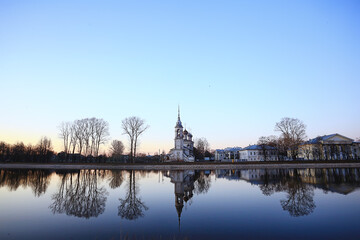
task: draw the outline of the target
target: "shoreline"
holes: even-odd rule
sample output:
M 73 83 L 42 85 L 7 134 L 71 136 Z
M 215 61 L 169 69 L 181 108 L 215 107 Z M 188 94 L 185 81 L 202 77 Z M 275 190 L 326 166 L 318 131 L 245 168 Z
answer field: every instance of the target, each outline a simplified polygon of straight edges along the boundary
M 242 163 L 199 163 L 183 164 L 185 163 L 178 164 L 174 163 L 168 164 L 169 163 L 155 164 L 118 164 L 104 163 L 100 164 L 88 163 L 42 163 L 0 163 L 0 169 L 70 169 L 74 169 L 78 170 L 85 169 L 118 170 L 208 170 L 231 169 L 271 169 L 278 168 L 282 169 L 287 168 L 301 169 L 306 168 L 360 168 L 360 162 L 347 162 L 341 163 L 337 162 L 333 163 L 325 162 L 327 163 L 283 163 L 285 162 L 277 163 L 247 163 L 246 164 Z

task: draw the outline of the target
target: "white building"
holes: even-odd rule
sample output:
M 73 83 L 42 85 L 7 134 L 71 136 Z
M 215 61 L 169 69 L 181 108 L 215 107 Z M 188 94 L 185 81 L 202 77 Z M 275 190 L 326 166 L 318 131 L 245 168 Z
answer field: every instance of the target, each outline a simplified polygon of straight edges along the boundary
M 181 123 L 180 116 L 180 110 L 178 110 L 178 119 L 176 123 L 175 130 L 175 136 L 174 143 L 175 141 L 175 146 L 174 148 L 170 150 L 170 152 L 168 156 L 168 161 L 177 161 L 194 162 L 195 158 L 193 153 L 193 149 L 194 143 L 192 139 L 192 134 L 185 129 L 183 132 L 183 130 L 182 121 Z
M 239 151 L 243 148 L 239 147 L 230 147 L 223 149 L 219 149 L 215 150 L 215 161 L 229 161 L 227 162 L 238 161 L 239 159 Z
M 240 161 L 274 161 L 277 159 L 276 152 L 276 148 L 270 146 L 252 145 L 251 145 L 239 151 L 240 155 Z

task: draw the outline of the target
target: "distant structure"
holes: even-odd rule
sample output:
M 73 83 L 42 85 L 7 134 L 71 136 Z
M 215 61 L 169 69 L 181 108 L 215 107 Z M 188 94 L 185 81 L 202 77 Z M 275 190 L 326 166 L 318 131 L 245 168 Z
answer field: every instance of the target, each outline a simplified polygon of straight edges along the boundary
M 360 154 L 360 143 L 355 141 L 352 139 L 336 133 L 331 135 L 320 136 L 316 138 L 308 140 L 299 146 L 299 158 L 307 160 L 341 160 L 358 159 Z
M 215 152 L 215 161 L 223 161 L 227 162 L 236 161 L 239 159 L 239 151 L 243 150 L 242 149 L 241 147 L 227 147 L 229 148 L 221 149 L 216 149 Z
M 242 149 L 239 154 L 240 154 L 240 161 L 273 161 L 277 160 L 276 148 L 275 147 L 264 145 L 266 146 L 256 145 L 251 145 L 247 147 Z
M 276 150 L 276 148 L 270 146 L 250 145 L 250 146 L 243 148 L 239 147 L 235 147 L 222 149 L 217 149 L 215 152 L 215 161 L 231 162 L 254 161 L 266 161 L 264 160 L 274 161 L 277 159 Z
M 195 158 L 194 156 L 193 149 L 194 143 L 192 139 L 192 134 L 185 129 L 184 132 L 180 116 L 180 108 L 178 108 L 178 119 L 176 123 L 175 130 L 175 146 L 172 150 L 171 148 L 169 155 L 168 153 L 168 161 L 175 161 L 190 162 L 194 162 Z
M 360 158 L 360 141 L 355 141 L 352 139 L 336 133 L 334 134 L 326 135 L 317 137 L 304 142 L 296 147 L 298 150 L 298 155 L 297 159 L 302 160 L 354 160 Z M 287 156 L 280 156 L 280 150 L 272 146 L 266 145 L 251 145 L 244 148 L 236 147 L 221 149 L 217 149 L 215 152 L 215 160 L 225 162 L 263 161 L 287 160 L 291 159 L 290 149 L 287 150 Z

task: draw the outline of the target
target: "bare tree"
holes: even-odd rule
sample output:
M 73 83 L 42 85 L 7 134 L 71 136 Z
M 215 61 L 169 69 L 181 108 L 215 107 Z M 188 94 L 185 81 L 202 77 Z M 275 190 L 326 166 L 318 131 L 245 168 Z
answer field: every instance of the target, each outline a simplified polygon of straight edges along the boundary
M 123 143 L 121 141 L 117 140 L 113 140 L 111 144 L 110 151 L 111 149 L 112 157 L 116 157 L 114 158 L 121 156 L 123 153 L 125 148 Z
M 277 160 L 279 161 L 284 159 L 284 155 L 285 157 L 287 154 L 287 150 L 285 146 L 284 145 L 284 140 L 282 137 L 278 137 L 274 135 L 272 135 L 268 136 L 263 138 L 265 139 L 261 140 L 262 136 L 259 140 L 258 143 L 259 145 L 263 144 L 267 144 L 266 145 L 274 148 L 273 151 L 276 156 Z
M 76 120 L 74 123 L 75 135 L 77 142 L 78 150 L 79 154 L 82 154 L 82 151 L 84 143 L 84 136 L 83 138 L 85 126 L 84 122 L 86 121 L 82 120 Z
M 64 148 L 64 152 L 67 154 L 69 151 L 69 143 L 70 139 L 71 123 L 69 122 L 62 122 L 59 127 L 60 131 L 59 136 L 63 141 Z
M 88 120 L 89 122 L 89 131 L 91 134 L 90 139 L 91 137 L 90 142 L 91 140 L 90 147 L 90 155 L 94 155 L 93 154 L 95 150 L 96 134 L 95 135 L 96 131 L 95 132 L 96 120 L 97 122 L 96 118 L 92 118 Z
M 48 137 L 43 137 L 39 142 L 37 147 L 39 156 L 45 160 L 47 160 L 48 161 L 53 152 L 52 151 L 52 146 L 51 139 L 47 138 Z
M 86 118 L 84 119 L 76 120 L 73 122 L 68 122 L 60 124 L 60 132 L 59 136 L 63 139 L 64 143 L 64 151 L 67 153 L 72 152 L 74 155 L 76 148 L 79 154 L 83 154 L 86 156 L 91 155 L 98 156 L 100 145 L 106 143 L 107 139 L 109 135 L 109 124 L 102 119 L 92 118 Z
M 91 135 L 93 134 L 91 126 L 91 123 L 90 119 L 86 118 L 87 119 L 83 119 L 84 123 L 83 136 L 84 145 L 85 149 L 84 155 L 86 156 L 91 155 L 92 151 L 91 150 L 91 144 L 90 146 L 91 140 Z
M 72 124 L 70 130 L 70 138 L 69 149 L 72 149 L 72 154 L 76 153 L 75 152 L 76 147 L 77 143 L 77 140 L 75 132 L 76 132 L 76 128 L 74 124 Z
M 122 125 L 123 133 L 129 137 L 130 147 L 130 156 L 133 162 L 134 162 L 136 154 L 137 144 L 138 146 L 138 140 L 141 134 L 145 132 L 149 127 L 148 125 L 145 125 L 145 120 L 135 116 L 130 117 L 126 118 L 122 121 Z
M 298 146 L 303 142 L 306 137 L 306 125 L 301 121 L 299 119 L 291 118 L 285 117 L 287 118 L 283 118 L 280 122 L 276 123 L 275 127 L 275 131 L 278 131 L 282 133 L 282 136 L 284 140 L 285 144 L 290 151 L 292 159 L 294 160 L 297 158 L 298 152 Z
M 269 137 L 261 136 L 258 141 L 257 144 L 258 145 L 259 145 L 261 149 L 261 153 L 263 156 L 264 161 L 267 161 L 268 160 L 268 156 L 270 152 L 269 153 L 270 139 Z
M 109 135 L 109 126 L 107 122 L 102 119 L 97 119 L 95 125 L 95 156 L 98 156 L 99 149 L 100 145 L 106 143 L 107 139 Z
M 202 137 L 203 138 L 197 138 L 195 141 L 195 146 L 200 153 L 204 155 L 206 151 L 208 151 L 210 146 L 206 138 Z

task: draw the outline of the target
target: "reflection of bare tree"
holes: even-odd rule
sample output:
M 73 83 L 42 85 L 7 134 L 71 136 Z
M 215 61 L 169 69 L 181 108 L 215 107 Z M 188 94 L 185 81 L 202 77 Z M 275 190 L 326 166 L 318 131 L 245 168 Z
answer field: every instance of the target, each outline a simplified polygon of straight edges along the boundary
M 84 218 L 96 217 L 104 212 L 108 193 L 104 187 L 98 187 L 98 174 L 97 170 L 82 170 L 75 174 L 67 173 L 62 175 L 59 191 L 52 196 L 53 203 L 49 207 L 53 213 L 64 214 Z
M 121 170 L 111 170 L 109 173 L 108 182 L 109 180 L 109 186 L 113 189 L 120 187 L 124 180 L 123 173 L 123 171 Z
M 134 171 L 131 170 L 129 173 L 128 190 L 124 199 L 119 199 L 120 203 L 119 207 L 118 208 L 118 215 L 122 218 L 124 218 L 130 220 L 134 220 L 140 217 L 144 216 L 143 210 L 144 211 L 148 210 L 148 208 L 141 200 L 141 198 L 137 198 L 138 189 L 137 188 L 136 184 L 136 180 Z
M 316 206 L 313 199 L 314 195 L 314 187 L 306 184 L 301 181 L 301 179 L 296 170 L 294 170 L 294 176 L 290 179 L 287 182 L 286 192 L 288 193 L 287 198 L 280 201 L 281 205 L 284 210 L 289 212 L 290 215 L 295 217 L 308 215 L 312 213 Z
M 32 172 L 29 177 L 29 184 L 31 187 L 35 196 L 38 197 L 39 197 L 46 192 L 47 188 L 50 183 L 50 173 L 46 170 L 36 170 Z
M 196 180 L 194 184 L 194 192 L 197 194 L 204 194 L 208 192 L 211 186 L 211 178 L 210 176 L 205 174 L 204 171 L 201 171 L 197 173 L 195 177 Z
M 287 183 L 280 180 L 283 179 L 287 176 L 287 172 L 288 170 L 281 169 L 277 170 L 275 174 L 274 175 L 274 170 L 264 169 L 264 173 L 261 177 L 264 183 L 259 186 L 259 187 L 262 192 L 265 196 L 270 196 L 274 193 L 276 192 L 285 191 L 285 187 L 284 184 Z
M 273 184 L 266 183 L 262 185 L 260 185 L 260 189 L 265 196 L 270 196 L 274 193 L 276 192 L 277 184 Z
M 7 186 L 10 191 L 15 191 L 20 186 L 25 187 L 29 186 L 32 190 L 35 196 L 38 197 L 45 193 L 50 182 L 50 178 L 51 172 L 48 170 L 24 170 L 18 169 L 20 170 L 0 170 L 0 186 Z

